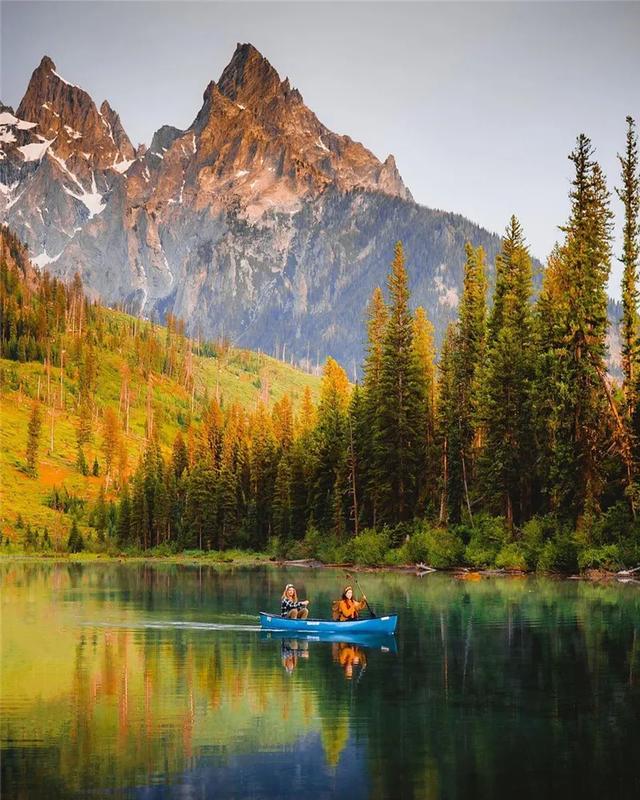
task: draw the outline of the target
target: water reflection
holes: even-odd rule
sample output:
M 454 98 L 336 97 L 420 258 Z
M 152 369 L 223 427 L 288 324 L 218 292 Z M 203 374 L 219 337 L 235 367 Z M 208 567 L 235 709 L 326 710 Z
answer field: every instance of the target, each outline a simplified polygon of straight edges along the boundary
M 296 667 L 298 662 L 298 658 L 305 659 L 309 658 L 308 642 L 304 640 L 300 642 L 290 639 L 283 639 L 281 646 L 281 658 L 284 669 L 288 673 L 292 673 Z
M 342 642 L 344 643 L 336 643 L 332 645 L 332 653 L 334 661 L 340 665 L 344 671 L 345 678 L 348 680 L 353 680 L 355 671 L 355 677 L 359 680 L 362 676 L 367 665 L 367 661 L 364 649 L 356 645 Z
M 328 571 L 288 573 L 278 570 L 215 570 L 201 567 L 99 564 L 1 563 L 2 623 L 0 722 L 2 797 L 34 798 L 121 796 L 288 797 L 304 793 L 310 796 L 467 798 L 494 797 L 638 797 L 640 788 L 634 765 L 640 743 L 640 594 L 634 586 L 600 586 L 540 580 L 459 582 L 438 574 L 421 581 L 402 575 L 369 575 L 367 591 L 383 607 L 401 611 L 397 637 L 338 638 L 257 632 L 256 615 L 290 578 L 315 602 L 329 604 L 339 576 Z

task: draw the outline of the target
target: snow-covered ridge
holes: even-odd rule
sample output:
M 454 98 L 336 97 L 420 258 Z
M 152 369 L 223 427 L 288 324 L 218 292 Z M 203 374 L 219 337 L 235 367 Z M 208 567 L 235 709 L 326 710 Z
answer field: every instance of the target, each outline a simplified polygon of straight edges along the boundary
M 66 85 L 75 88 L 80 88 L 76 86 L 76 85 L 69 82 L 62 77 L 57 71 L 52 68 L 50 71 L 54 75 L 61 81 Z
M 36 123 L 26 121 L 18 118 L 11 114 L 10 112 L 5 111 L 0 114 L 0 126 L 5 126 L 16 127 L 20 130 L 28 130 L 36 127 Z

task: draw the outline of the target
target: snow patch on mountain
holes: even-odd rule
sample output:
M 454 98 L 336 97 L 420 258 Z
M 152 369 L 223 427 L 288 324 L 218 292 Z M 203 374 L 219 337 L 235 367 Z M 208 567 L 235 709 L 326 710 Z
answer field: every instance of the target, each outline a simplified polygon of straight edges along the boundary
M 101 213 L 106 206 L 106 202 L 104 201 L 103 197 L 97 190 L 94 173 L 92 173 L 92 188 L 90 192 L 83 189 L 82 193 L 76 194 L 65 186 L 62 187 L 65 193 L 83 203 L 89 212 L 88 220 Z
M 25 162 L 40 161 L 53 143 L 55 139 L 48 140 L 44 138 L 42 141 L 28 144 L 17 148 L 22 154 Z

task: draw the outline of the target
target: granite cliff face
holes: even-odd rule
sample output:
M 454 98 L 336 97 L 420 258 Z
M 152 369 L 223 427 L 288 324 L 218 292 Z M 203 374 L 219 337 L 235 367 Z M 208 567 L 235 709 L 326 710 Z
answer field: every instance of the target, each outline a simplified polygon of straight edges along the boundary
M 148 149 L 134 150 L 117 114 L 105 100 L 99 109 L 87 93 L 60 77 L 51 59 L 43 57 L 16 112 L 0 106 L 0 217 L 28 244 L 35 264 L 67 278 L 80 271 L 87 288 L 108 303 L 121 303 L 133 312 L 160 317 L 169 310 L 186 320 L 190 331 L 205 336 L 227 336 L 237 343 L 314 364 L 333 354 L 350 369 L 362 357 L 365 307 L 374 285 L 384 282 L 396 239 L 403 239 L 410 267 L 415 302 L 425 305 L 439 336 L 456 312 L 466 238 L 485 246 L 490 264 L 500 240 L 459 216 L 417 206 L 403 182 L 391 155 L 383 163 L 362 145 L 328 130 L 306 106 L 299 92 L 288 84 L 253 46 L 240 45 L 217 83 L 211 82 L 204 91 L 202 107 L 186 131 L 165 125 L 156 132 Z

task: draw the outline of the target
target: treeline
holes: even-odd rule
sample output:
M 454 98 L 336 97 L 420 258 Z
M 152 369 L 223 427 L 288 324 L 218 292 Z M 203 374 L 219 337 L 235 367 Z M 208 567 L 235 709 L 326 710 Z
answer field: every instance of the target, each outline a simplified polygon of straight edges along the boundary
M 397 244 L 385 291 L 375 288 L 367 312 L 368 344 L 361 385 L 351 386 L 344 370 L 331 358 L 325 365 L 318 406 L 307 390 L 297 410 L 288 395 L 269 407 L 266 397 L 253 408 L 227 404 L 217 391 L 212 401 L 205 392 L 167 453 L 160 444 L 158 417 L 148 392 L 145 453 L 130 477 L 123 432 L 128 433 L 129 379 L 123 372 L 119 409 L 108 407 L 101 412 L 103 462 L 90 470 L 104 477 L 104 490 L 92 515 L 101 539 L 118 547 L 217 550 L 236 547 L 336 560 L 397 563 L 403 560 L 427 561 L 437 566 L 458 564 L 570 570 L 580 566 L 616 566 L 640 561 L 640 528 L 636 520 L 640 501 L 640 324 L 638 319 L 639 193 L 637 135 L 630 117 L 617 192 L 623 204 L 622 384 L 614 383 L 607 372 L 607 282 L 611 269 L 613 219 L 608 188 L 589 139 L 581 134 L 570 157 L 574 169 L 569 220 L 561 227 L 562 240 L 550 254 L 537 295 L 524 232 L 515 216 L 508 223 L 495 264 L 495 288 L 490 299 L 484 250 L 467 243 L 458 319 L 448 330 L 440 353 L 436 355 L 431 324 L 424 309 L 411 307 L 403 248 Z M 79 302 L 80 281 L 67 288 L 43 278 L 35 289 L 17 290 L 10 269 L 3 266 L 2 347 L 17 352 L 20 337 L 31 337 L 48 364 L 57 331 L 75 332 L 68 355 L 78 370 L 78 470 L 90 472 L 82 451 L 95 426 L 95 341 L 116 349 L 127 341 L 136 369 L 173 375 L 193 390 L 191 359 L 194 348 L 179 320 L 169 319 L 164 342 L 154 325 L 127 318 L 105 318 L 98 305 Z M 38 410 L 33 408 L 27 452 L 29 470 L 37 471 Z M 5 325 L 4 309 L 11 310 L 11 323 Z
M 334 542 L 334 555 L 353 554 L 350 543 L 366 541 L 383 558 L 385 548 L 407 548 L 418 532 L 424 558 L 441 552 L 444 541 L 460 560 L 534 567 L 547 546 L 546 566 L 573 567 L 581 553 L 590 552 L 594 565 L 640 559 L 638 525 L 640 446 L 640 349 L 638 321 L 638 180 L 637 139 L 633 121 L 629 118 L 619 194 L 624 206 L 622 318 L 622 387 L 615 385 L 607 375 L 607 283 L 611 265 L 612 215 L 606 182 L 588 138 L 581 134 L 570 157 L 574 167 L 570 217 L 562 228 L 563 238 L 549 257 L 538 297 L 534 298 L 532 264 L 520 223 L 511 217 L 495 265 L 495 289 L 489 305 L 485 252 L 468 244 L 458 321 L 449 328 L 437 364 L 431 325 L 422 307 L 412 312 L 402 244 L 397 244 L 385 294 L 376 287 L 368 309 L 368 346 L 362 386 L 351 387 L 343 369 L 330 358 L 325 366 L 320 404 L 314 409 L 308 396 L 296 416 L 287 397 L 269 411 L 263 404 L 251 411 L 212 402 L 201 425 L 176 439 L 171 459 L 165 460 L 153 439 L 120 505 L 118 540 L 147 548 L 164 542 L 203 549 L 239 546 L 265 549 L 272 539 L 281 552 L 300 553 Z

